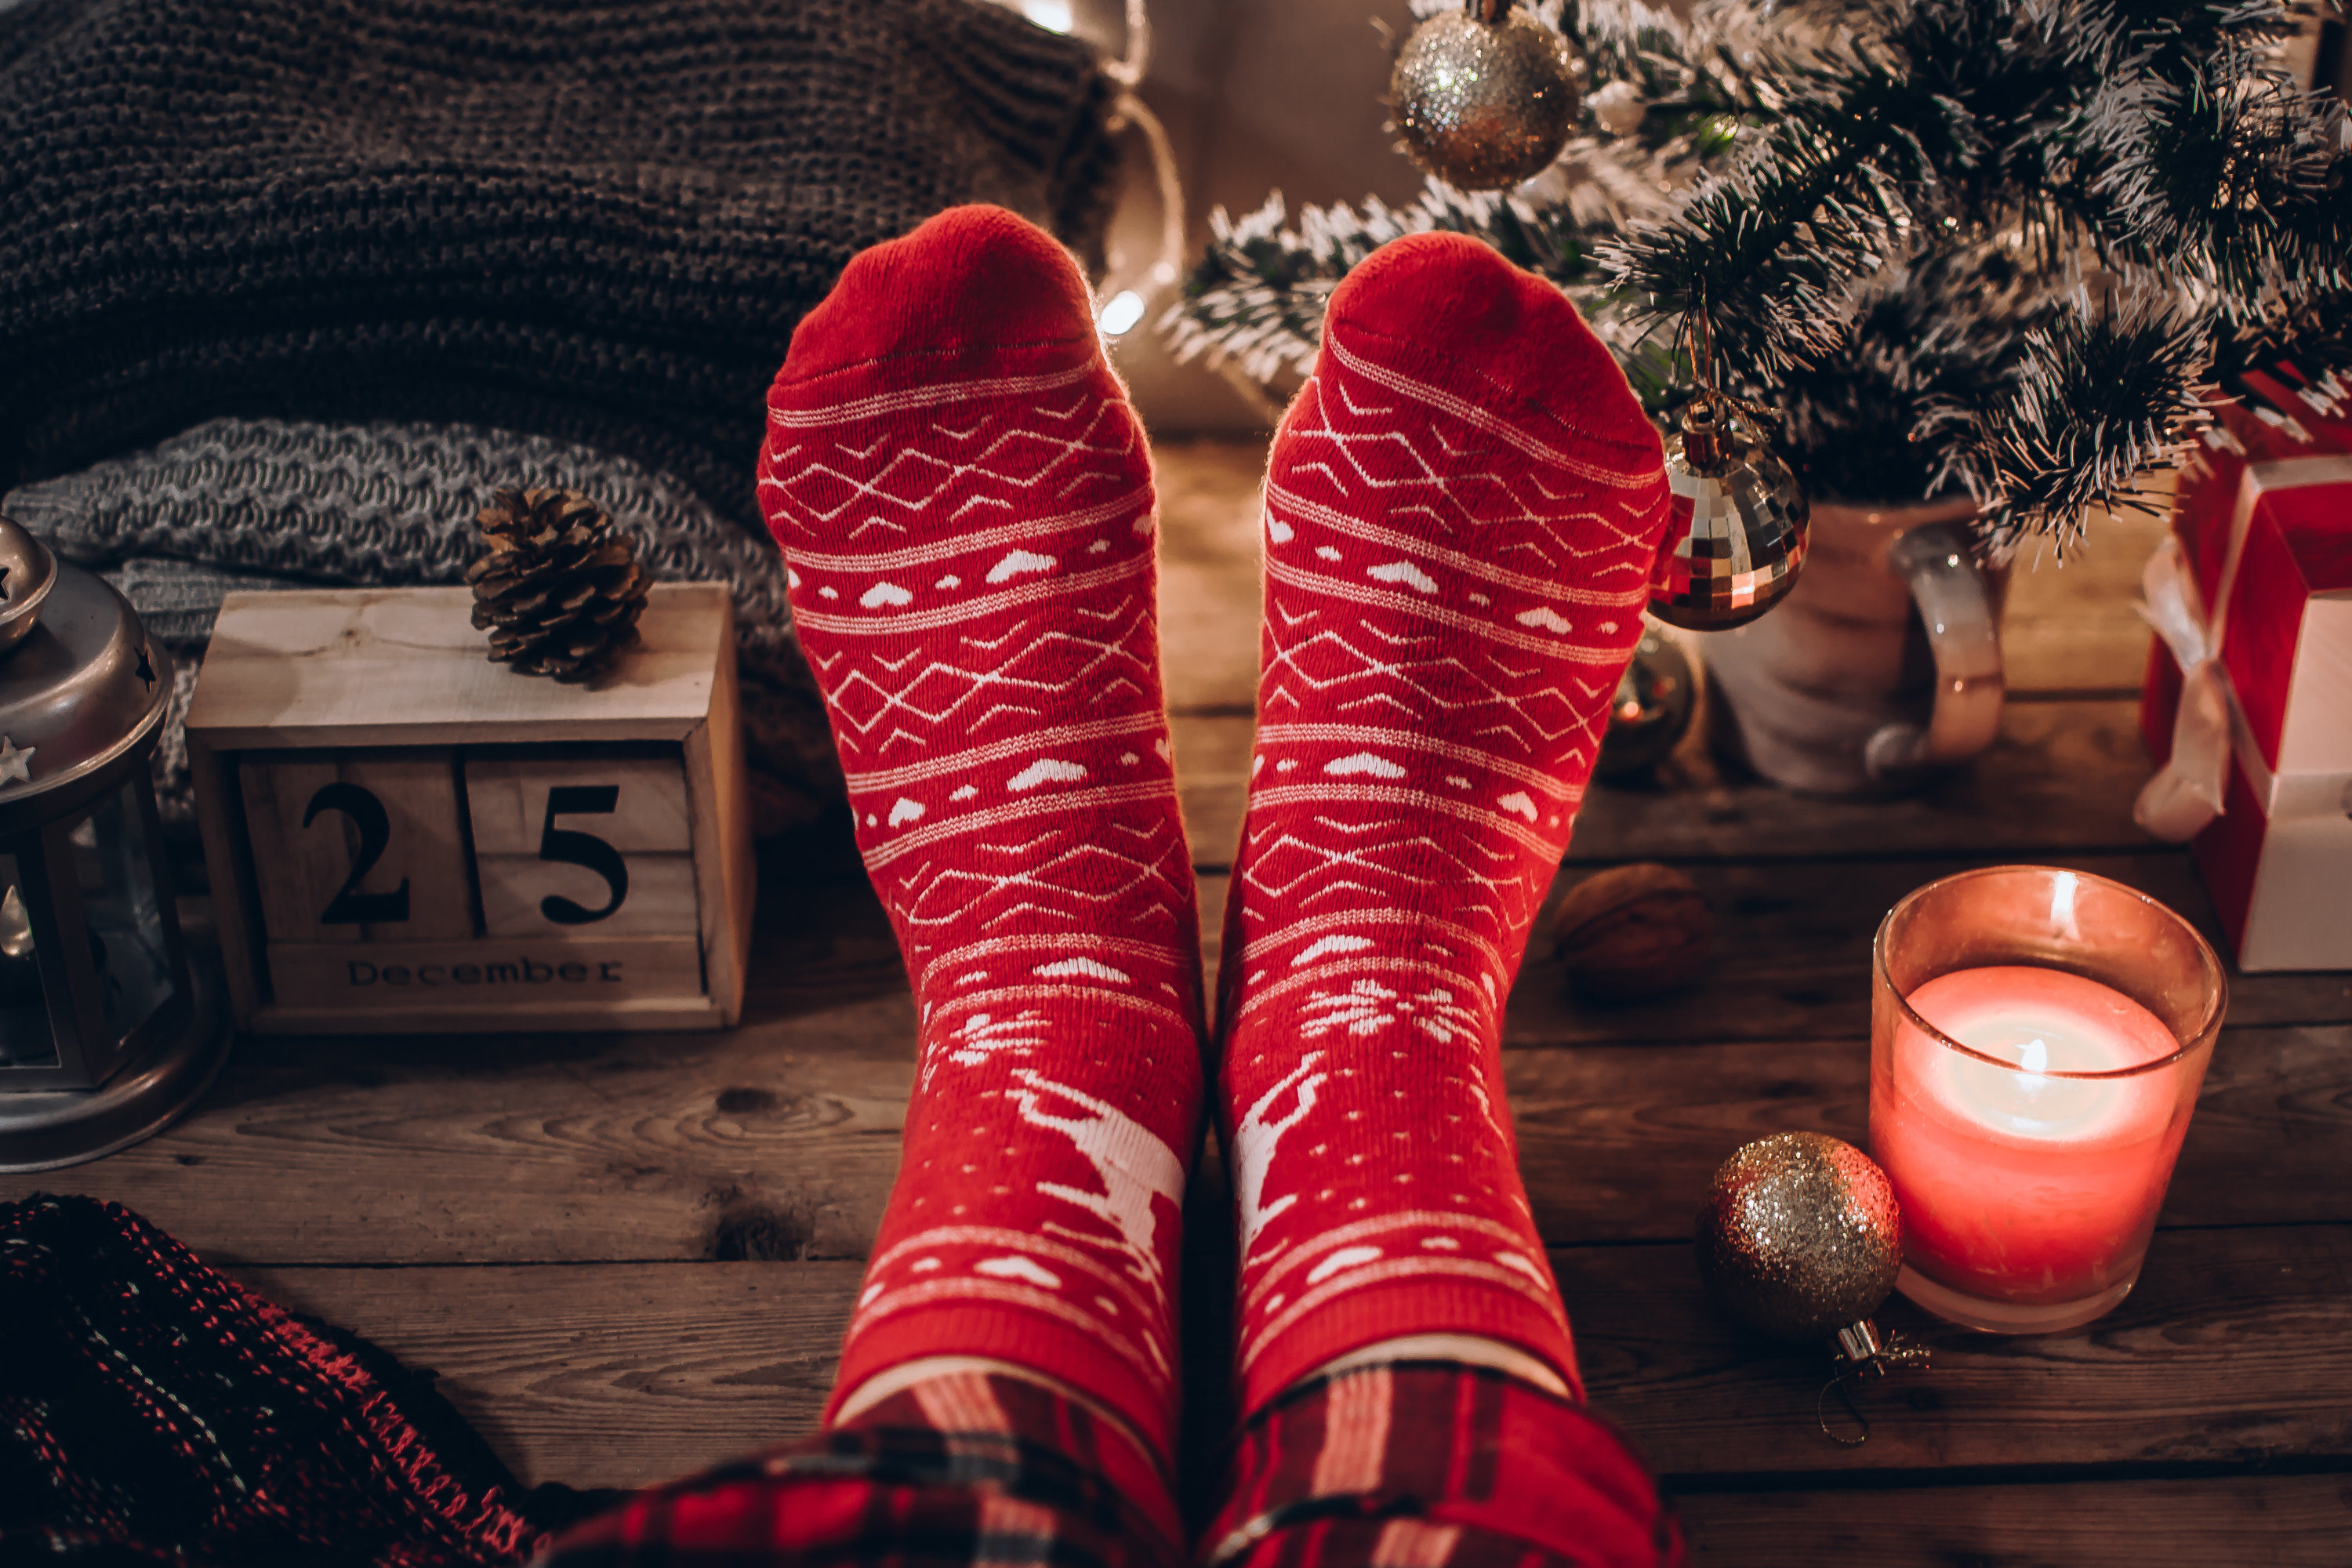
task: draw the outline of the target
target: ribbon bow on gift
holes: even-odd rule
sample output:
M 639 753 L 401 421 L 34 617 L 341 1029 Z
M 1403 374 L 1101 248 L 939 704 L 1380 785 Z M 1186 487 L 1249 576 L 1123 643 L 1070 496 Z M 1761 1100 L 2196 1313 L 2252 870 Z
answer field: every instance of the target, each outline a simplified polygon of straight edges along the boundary
M 2231 683 L 2221 658 L 2229 611 L 2255 510 L 2265 494 L 2305 486 L 2352 482 L 2352 454 L 2332 454 L 2249 464 L 2241 477 L 2210 619 L 2191 566 L 2176 535 L 2168 533 L 2143 570 L 2143 603 L 2137 606 L 2168 647 L 2182 670 L 2183 687 L 2168 762 L 2145 787 L 2135 803 L 2134 820 L 2147 831 L 2171 843 L 2188 840 L 2222 812 L 2232 754 L 2243 726 Z M 2272 780 L 2258 746 L 2246 735 L 2242 755 L 2258 798 L 2267 798 Z
M 2209 622 L 2193 572 L 2177 537 L 2168 532 L 2143 570 L 2143 602 L 2136 606 L 2168 648 L 2181 669 L 2183 683 L 2168 760 L 2135 800 L 2134 819 L 2144 830 L 2170 843 L 2189 840 L 2222 812 L 2232 742 L 2231 682 L 2220 658 L 2224 617 L 2219 613 Z M 2234 570 L 2240 536 L 2233 538 L 2224 574 L 2224 595 Z

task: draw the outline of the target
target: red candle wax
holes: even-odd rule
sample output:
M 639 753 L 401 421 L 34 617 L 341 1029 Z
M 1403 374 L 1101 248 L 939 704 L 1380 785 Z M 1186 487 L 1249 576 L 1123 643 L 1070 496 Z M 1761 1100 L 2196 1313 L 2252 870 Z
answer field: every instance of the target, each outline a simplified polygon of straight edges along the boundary
M 1915 1014 L 1986 1060 L 1937 1041 L 1905 1019 L 1895 1029 L 1890 1060 L 1873 1075 L 1869 1138 L 1902 1205 L 1907 1268 L 1969 1296 L 2021 1303 L 2056 1303 L 2086 1299 L 2136 1276 L 2189 1118 L 2171 1074 L 2160 1071 L 2096 1079 L 2063 1075 L 2115 1073 L 2173 1056 L 2179 1044 L 2157 1016 L 2118 991 L 2078 975 L 2034 966 L 2009 965 L 1955 971 L 1921 984 L 1907 998 Z

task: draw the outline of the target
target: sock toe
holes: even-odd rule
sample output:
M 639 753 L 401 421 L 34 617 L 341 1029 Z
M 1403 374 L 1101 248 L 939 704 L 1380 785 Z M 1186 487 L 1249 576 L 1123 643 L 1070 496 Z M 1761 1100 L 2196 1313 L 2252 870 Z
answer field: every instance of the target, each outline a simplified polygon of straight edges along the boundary
M 796 329 L 779 382 L 803 382 L 866 363 L 919 356 L 945 358 L 995 355 L 1009 348 L 1078 344 L 1092 353 L 1096 336 L 1088 289 L 1072 256 L 1051 236 L 1007 209 L 973 204 L 943 211 L 904 237 L 870 247 L 853 258 L 834 290 Z
M 1417 369 L 1441 382 L 1453 381 L 1472 402 L 1490 403 L 1497 395 L 1558 425 L 1558 434 L 1579 440 L 1603 440 L 1662 451 L 1661 439 L 1641 409 L 1620 367 L 1564 293 L 1545 279 L 1513 265 L 1487 246 L 1465 235 L 1433 232 L 1404 236 L 1382 247 L 1351 271 L 1331 296 L 1326 332 L 1344 348 L 1361 335 L 1389 340 L 1420 362 Z

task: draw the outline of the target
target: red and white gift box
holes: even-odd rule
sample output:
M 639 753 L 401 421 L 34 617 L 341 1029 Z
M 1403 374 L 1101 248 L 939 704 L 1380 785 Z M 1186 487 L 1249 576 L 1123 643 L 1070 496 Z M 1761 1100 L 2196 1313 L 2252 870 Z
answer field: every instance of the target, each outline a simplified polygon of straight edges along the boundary
M 2162 770 L 2142 795 L 2137 816 L 2161 837 L 2188 838 L 2242 971 L 2352 969 L 2352 399 L 2252 374 L 2245 405 L 2230 407 L 2182 484 L 2170 536 L 2147 569 L 2147 614 L 2158 630 L 2141 704 L 2141 731 Z

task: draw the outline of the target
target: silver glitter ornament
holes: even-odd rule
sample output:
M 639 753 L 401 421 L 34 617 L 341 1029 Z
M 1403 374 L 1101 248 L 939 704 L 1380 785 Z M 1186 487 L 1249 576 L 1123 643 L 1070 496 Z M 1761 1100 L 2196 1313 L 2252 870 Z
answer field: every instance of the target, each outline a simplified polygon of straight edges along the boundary
M 1464 11 L 1431 16 L 1414 30 L 1397 57 L 1391 83 L 1391 103 L 1405 148 L 1423 169 L 1459 189 L 1507 189 L 1539 173 L 1556 160 L 1575 125 L 1579 105 L 1574 58 L 1563 36 L 1512 7 L 1510 0 L 1468 0 Z
M 1711 401 L 1703 397 L 1686 410 L 1683 430 L 1666 442 L 1666 468 L 1673 497 L 1675 544 L 1652 588 L 1651 613 L 1686 630 L 1720 631 L 1741 626 L 1762 615 L 1793 587 L 1808 551 L 1809 500 L 1790 468 L 1763 441 L 1735 431 Z
M 1884 1172 L 1863 1152 L 1840 1140 L 1816 1133 L 1790 1131 L 1740 1147 L 1716 1173 L 1697 1224 L 1698 1267 L 1710 1293 L 1727 1312 L 1765 1336 L 1791 1341 L 1823 1338 L 1867 1319 L 1891 1294 L 1903 1257 L 1900 1209 Z

